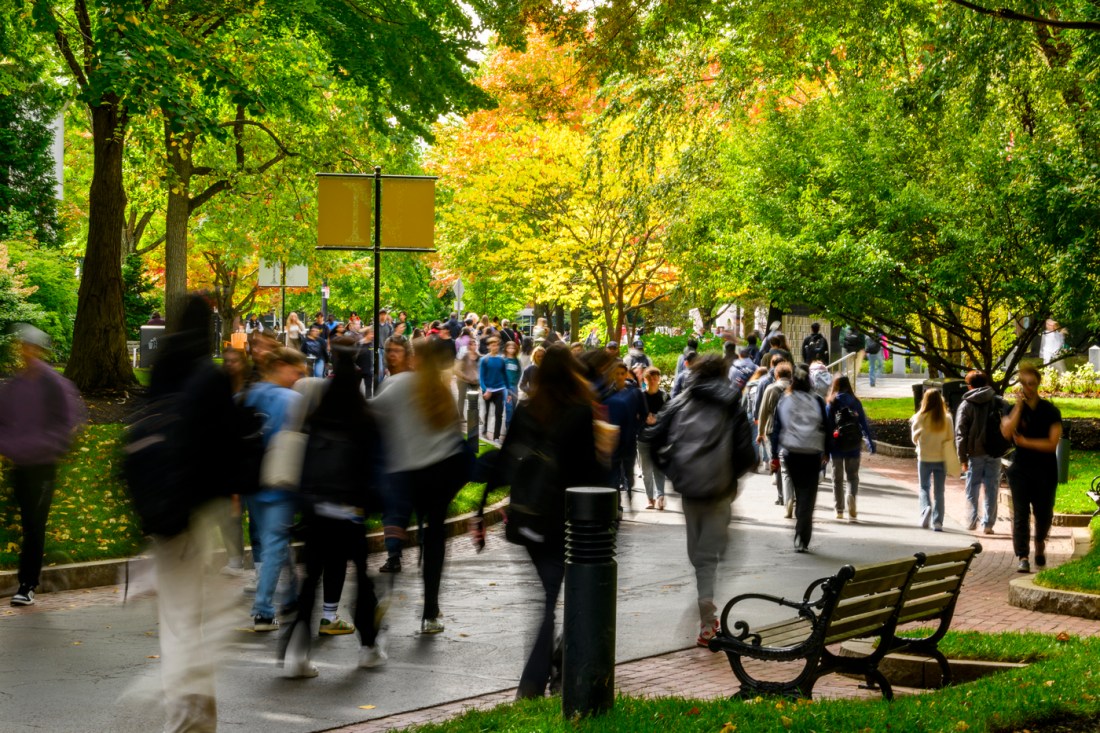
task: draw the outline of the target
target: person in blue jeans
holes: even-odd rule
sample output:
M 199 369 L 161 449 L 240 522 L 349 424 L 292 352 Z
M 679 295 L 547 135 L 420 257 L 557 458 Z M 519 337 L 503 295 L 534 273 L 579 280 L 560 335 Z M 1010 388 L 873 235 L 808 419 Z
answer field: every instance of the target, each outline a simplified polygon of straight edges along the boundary
M 262 551 L 262 563 L 252 610 L 255 632 L 273 631 L 278 629 L 274 597 L 280 574 L 289 561 L 290 528 L 298 508 L 295 487 L 276 487 L 266 486 L 250 498 L 249 506 L 260 532 Z M 283 429 L 292 428 L 301 420 L 303 407 L 302 397 L 291 388 L 305 373 L 305 360 L 302 354 L 293 349 L 281 348 L 271 353 L 265 371 L 265 380 L 256 384 L 247 394 L 245 404 L 266 415 L 263 438 L 266 450 L 272 450 L 272 438 Z M 296 585 L 292 568 L 290 585 Z
M 865 352 L 868 363 L 868 371 L 869 383 L 871 387 L 876 386 L 877 378 L 882 375 L 884 363 L 883 356 L 883 338 L 882 334 L 876 333 L 867 337 L 866 342 Z
M 488 433 L 489 423 L 489 408 L 493 406 L 496 415 L 492 442 L 499 445 L 501 433 L 504 423 L 504 407 L 508 391 L 508 381 L 506 365 L 504 360 L 500 353 L 500 339 L 496 336 L 491 336 L 488 340 L 488 353 L 479 361 L 479 380 L 482 397 L 486 403 L 485 414 L 485 432 Z
M 996 410 L 1002 418 L 1006 411 L 1004 400 L 998 396 L 989 384 L 989 379 L 982 371 L 974 370 L 967 374 L 965 380 L 970 390 L 964 396 L 957 413 L 955 441 L 960 464 L 966 475 L 965 495 L 967 502 L 967 514 L 968 530 L 975 531 L 981 523 L 985 534 L 993 534 L 998 510 L 998 490 L 1000 485 L 1002 465 L 1000 455 L 991 455 L 988 448 L 987 431 L 989 410 Z M 984 499 L 979 510 L 979 498 L 984 486 Z
M 324 376 L 328 358 L 327 343 L 320 327 L 315 323 L 310 328 L 302 344 L 302 352 L 308 357 L 314 357 L 312 376 L 320 378 Z
M 939 390 L 931 389 L 924 392 L 920 411 L 910 419 L 912 439 L 917 448 L 919 484 L 920 488 L 919 499 L 920 523 L 922 527 L 942 531 L 945 514 L 944 508 L 947 453 L 954 450 L 954 431 L 951 417 L 946 408 Z
M 833 483 L 836 518 L 842 519 L 846 510 L 850 520 L 858 519 L 857 500 L 859 486 L 859 471 L 861 463 L 861 450 L 864 440 L 870 453 L 874 454 L 876 450 L 872 432 L 861 401 L 854 394 L 850 379 L 844 375 L 836 375 L 826 399 L 827 411 L 827 428 L 833 437 L 830 454 L 833 465 Z M 850 423 L 853 417 L 856 421 L 854 425 Z M 846 408 L 850 414 L 842 412 Z M 847 491 L 844 485 L 847 479 Z
M 519 385 L 522 374 L 522 367 L 518 358 L 519 346 L 513 341 L 506 341 L 503 351 L 508 390 L 506 399 L 505 422 L 506 427 L 510 426 L 518 399 Z

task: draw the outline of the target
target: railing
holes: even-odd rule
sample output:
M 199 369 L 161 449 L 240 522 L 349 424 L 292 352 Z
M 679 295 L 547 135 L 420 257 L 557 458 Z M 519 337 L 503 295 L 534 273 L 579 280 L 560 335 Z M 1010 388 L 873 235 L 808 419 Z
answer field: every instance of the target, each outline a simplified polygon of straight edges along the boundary
M 854 393 L 856 389 L 857 380 L 865 353 L 862 349 L 860 351 L 847 354 L 836 361 L 828 365 L 829 372 L 833 374 L 843 374 L 849 378 Z

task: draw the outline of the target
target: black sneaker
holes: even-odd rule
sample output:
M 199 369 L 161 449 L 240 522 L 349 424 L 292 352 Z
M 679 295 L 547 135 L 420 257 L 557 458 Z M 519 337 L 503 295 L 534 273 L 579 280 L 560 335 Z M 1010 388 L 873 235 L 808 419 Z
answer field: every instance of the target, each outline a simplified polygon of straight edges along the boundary
M 402 570 L 401 561 L 400 557 L 393 556 L 395 557 L 389 557 L 385 563 L 379 568 L 380 572 L 385 573 L 400 573 Z
M 279 628 L 279 623 L 277 619 L 269 617 L 264 617 L 258 615 L 254 617 L 254 625 L 253 630 L 256 632 L 264 632 L 277 631 Z
M 11 600 L 11 606 L 29 606 L 35 603 L 34 598 L 35 594 L 34 590 L 35 586 L 25 584 L 21 584 Z

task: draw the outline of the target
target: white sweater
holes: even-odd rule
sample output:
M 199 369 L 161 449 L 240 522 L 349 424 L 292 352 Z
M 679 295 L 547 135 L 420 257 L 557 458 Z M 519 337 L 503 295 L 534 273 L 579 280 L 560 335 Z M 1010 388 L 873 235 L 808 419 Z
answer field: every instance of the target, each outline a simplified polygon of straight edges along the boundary
M 452 427 L 442 430 L 435 429 L 428 424 L 416 406 L 414 394 L 415 374 L 411 372 L 404 372 L 386 378 L 379 393 L 371 402 L 372 410 L 379 423 L 383 439 L 387 473 L 393 473 L 417 470 L 436 464 L 461 451 L 461 436 L 456 410 L 456 420 Z

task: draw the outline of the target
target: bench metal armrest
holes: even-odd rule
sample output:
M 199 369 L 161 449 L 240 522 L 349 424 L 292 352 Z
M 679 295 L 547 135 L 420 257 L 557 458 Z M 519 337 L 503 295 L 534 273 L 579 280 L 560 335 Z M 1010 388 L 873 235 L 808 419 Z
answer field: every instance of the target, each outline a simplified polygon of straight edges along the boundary
M 805 602 L 790 601 L 785 598 L 756 593 L 750 593 L 737 596 L 730 600 L 725 606 L 721 615 L 721 627 L 724 636 L 757 646 L 761 645 L 761 637 L 757 634 L 750 632 L 748 623 L 742 620 L 736 621 L 731 628 L 728 622 L 730 612 L 737 603 L 750 600 L 760 600 L 797 610 L 800 617 L 808 619 L 815 626 L 817 622 L 817 616 L 812 610 L 814 606 Z

